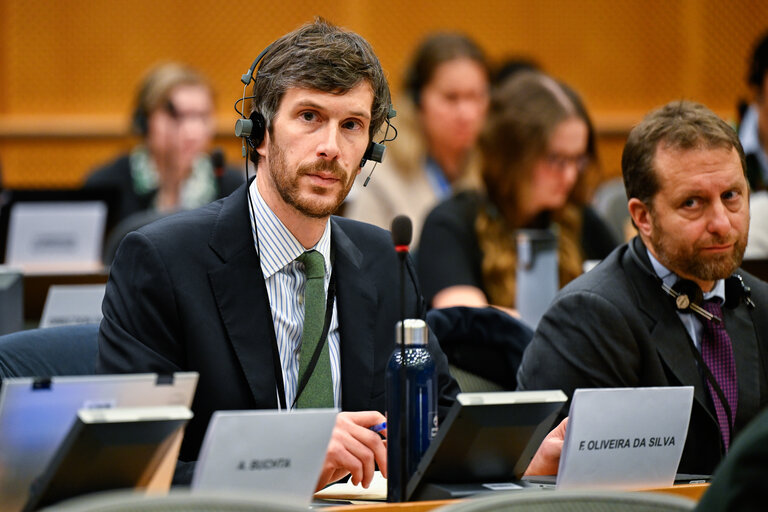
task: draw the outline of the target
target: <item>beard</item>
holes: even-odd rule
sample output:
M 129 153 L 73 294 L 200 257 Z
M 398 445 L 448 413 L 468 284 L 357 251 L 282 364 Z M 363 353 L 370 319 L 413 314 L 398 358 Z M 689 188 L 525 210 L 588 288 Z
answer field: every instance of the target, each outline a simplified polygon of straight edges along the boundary
M 653 218 L 653 232 L 651 236 L 651 242 L 657 254 L 658 260 L 668 269 L 681 276 L 689 276 L 704 281 L 714 281 L 729 277 L 741 264 L 747 243 L 748 235 L 747 231 L 731 236 L 722 237 L 714 236 L 706 240 L 698 241 L 692 245 L 683 243 L 676 243 L 674 235 L 665 232 Z M 731 250 L 727 253 L 712 255 L 702 254 L 702 248 L 711 245 L 723 245 L 733 243 Z
M 268 147 L 270 158 L 269 171 L 271 179 L 283 201 L 305 216 L 316 218 L 325 218 L 336 212 L 347 196 L 354 182 L 356 174 L 352 172 L 348 174 L 336 160 L 331 161 L 319 160 L 311 164 L 299 165 L 292 174 L 286 167 L 285 153 L 275 140 L 271 139 Z M 318 173 L 329 174 L 338 179 L 341 187 L 335 192 L 328 188 L 312 186 L 310 190 L 312 194 L 302 194 L 299 181 L 302 176 Z

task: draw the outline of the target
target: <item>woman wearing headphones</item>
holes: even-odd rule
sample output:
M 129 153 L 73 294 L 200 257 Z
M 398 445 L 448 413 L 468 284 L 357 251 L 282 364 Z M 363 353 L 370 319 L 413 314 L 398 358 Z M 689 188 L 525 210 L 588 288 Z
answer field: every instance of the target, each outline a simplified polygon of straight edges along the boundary
M 229 194 L 243 182 L 243 174 L 233 170 L 224 171 L 216 178 L 211 158 L 207 153 L 215 131 L 215 121 L 213 115 L 213 93 L 207 80 L 194 69 L 179 63 L 166 63 L 151 69 L 144 79 L 138 92 L 131 130 L 143 139 L 131 152 L 96 170 L 87 179 L 84 187 L 117 189 L 120 200 L 117 221 L 123 220 L 132 215 L 155 211 L 159 215 L 180 209 L 194 208 Z
M 429 35 L 418 48 L 406 73 L 404 87 L 407 97 L 396 106 L 398 113 L 396 123 L 399 134 L 396 140 L 388 145 L 384 160 L 366 187 L 362 187 L 369 173 L 364 170 L 359 176 L 344 212 L 346 216 L 389 229 L 392 219 L 399 214 L 409 215 L 413 222 L 415 243 L 427 213 L 441 200 L 450 197 L 455 190 L 474 187 L 479 184 L 476 159 L 473 150 L 486 113 L 489 99 L 489 70 L 483 51 L 465 35 L 450 33 Z
M 515 310 L 515 285 L 517 256 L 515 244 L 515 231 L 521 228 L 550 228 L 557 234 L 558 248 L 559 280 L 561 286 L 580 275 L 585 259 L 603 259 L 616 245 L 608 227 L 585 202 L 584 177 L 595 157 L 595 142 L 591 122 L 578 95 L 568 87 L 539 72 L 521 71 L 499 85 L 493 95 L 487 121 L 479 140 L 479 149 L 482 160 L 481 172 L 486 192 L 465 192 L 438 205 L 429 215 L 425 223 L 419 247 L 418 270 L 425 297 L 433 307 L 494 305 Z

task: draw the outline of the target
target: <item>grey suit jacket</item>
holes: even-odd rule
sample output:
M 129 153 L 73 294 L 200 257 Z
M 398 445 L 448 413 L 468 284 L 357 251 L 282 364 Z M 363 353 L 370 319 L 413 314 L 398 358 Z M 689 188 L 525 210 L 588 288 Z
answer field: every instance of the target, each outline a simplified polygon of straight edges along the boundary
M 634 245 L 634 255 L 628 244 L 619 247 L 593 270 L 573 281 L 560 292 L 541 321 L 531 343 L 525 352 L 518 374 L 518 389 L 562 389 L 570 398 L 576 388 L 694 385 L 694 401 L 688 435 L 678 472 L 710 474 L 725 453 L 712 403 L 692 350 L 692 342 L 677 314 L 672 298 L 663 291 L 652 269 L 643 243 L 636 238 L 629 243 Z M 744 303 L 733 309 L 723 308 L 724 323 L 733 343 L 739 386 L 739 395 L 735 429 L 736 434 L 768 403 L 768 378 L 766 374 L 768 351 L 768 284 L 740 270 L 758 308 L 751 311 Z
M 103 305 L 104 318 L 100 328 L 98 370 L 103 373 L 199 371 L 200 379 L 192 408 L 195 415 L 187 427 L 179 459 L 195 460 L 212 412 L 221 409 L 270 409 L 278 406 L 273 358 L 273 323 L 262 273 L 252 236 L 245 185 L 228 197 L 196 210 L 167 217 L 128 235 L 121 244 L 112 267 Z M 339 319 L 342 396 L 342 410 L 385 410 L 385 366 L 394 348 L 394 329 L 400 314 L 398 261 L 388 231 L 346 219 L 332 218 L 332 245 L 335 251 L 336 296 Z M 430 345 L 440 377 L 439 403 L 443 417 L 459 389 L 448 372 L 446 359 L 433 336 Z M 424 306 L 413 281 L 406 279 L 406 314 L 410 317 L 424 317 Z

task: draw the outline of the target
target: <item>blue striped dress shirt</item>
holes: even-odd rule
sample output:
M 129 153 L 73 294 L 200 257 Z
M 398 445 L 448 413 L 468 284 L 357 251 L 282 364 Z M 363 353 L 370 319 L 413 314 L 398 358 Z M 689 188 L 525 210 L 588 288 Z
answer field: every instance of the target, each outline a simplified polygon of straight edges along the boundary
M 250 184 L 250 196 L 253 208 L 252 230 L 267 290 L 279 352 L 287 405 L 293 404 L 298 384 L 299 362 L 304 316 L 304 307 L 303 303 L 306 280 L 303 265 L 294 260 L 306 250 L 266 204 L 258 190 L 257 179 Z M 335 300 L 328 337 L 335 408 L 340 408 L 341 397 L 339 339 L 337 306 Z M 327 294 L 332 269 L 330 255 L 331 225 L 329 220 L 321 237 L 314 249 L 323 255 L 325 262 L 325 289 Z

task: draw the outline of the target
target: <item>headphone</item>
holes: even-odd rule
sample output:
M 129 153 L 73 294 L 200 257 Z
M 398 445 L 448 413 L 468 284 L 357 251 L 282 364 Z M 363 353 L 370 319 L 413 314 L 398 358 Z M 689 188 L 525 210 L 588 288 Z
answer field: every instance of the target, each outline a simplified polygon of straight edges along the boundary
M 662 290 L 673 299 L 677 311 L 684 313 L 694 313 L 706 319 L 720 323 L 722 319 L 712 314 L 702 307 L 703 303 L 703 292 L 697 283 L 687 279 L 680 279 L 671 287 L 664 283 L 658 275 L 646 263 L 637 252 L 632 241 L 627 244 L 633 258 L 643 270 L 660 283 Z M 751 298 L 751 288 L 744 283 L 743 278 L 738 274 L 733 274 L 724 280 L 726 300 L 723 307 L 734 309 L 744 302 L 751 311 L 756 307 Z
M 675 304 L 678 312 L 685 313 L 693 312 L 709 320 L 721 323 L 722 319 L 710 313 L 702 307 L 703 301 L 703 292 L 696 282 L 682 278 L 672 287 L 666 285 L 650 266 L 645 263 L 634 248 L 634 241 L 629 241 L 628 246 L 632 257 L 641 268 L 658 282 L 665 293 L 675 299 Z M 752 313 L 756 306 L 751 299 L 751 288 L 744 283 L 742 276 L 733 274 L 724 280 L 726 300 L 724 304 L 726 308 L 735 309 L 740 303 L 745 303 L 752 318 L 756 336 L 759 340 L 758 325 Z M 732 441 L 735 422 L 733 414 L 723 391 L 701 354 L 691 340 L 689 347 L 707 382 L 726 412 L 729 433 Z M 712 396 L 713 402 L 716 397 Z
M 254 99 L 256 96 L 246 96 L 247 86 L 259 76 L 257 68 L 265 55 L 272 47 L 274 42 L 260 52 L 246 72 L 242 75 L 240 80 L 244 85 L 242 98 L 235 102 L 235 111 L 241 116 L 235 123 L 235 136 L 243 138 L 242 155 L 245 159 L 246 155 L 256 165 L 258 160 L 256 149 L 263 141 L 266 131 L 266 120 L 260 112 L 254 110 L 247 118 L 244 113 L 245 99 Z M 360 162 L 362 168 L 368 160 L 378 163 L 382 163 L 386 147 L 383 143 L 393 141 L 397 136 L 397 129 L 389 121 L 396 116 L 396 112 L 390 103 L 385 121 L 387 125 L 383 139 L 378 143 L 371 140 Z M 394 131 L 393 137 L 388 138 L 388 132 L 391 127 Z M 238 105 L 243 102 L 243 111 L 238 110 Z

